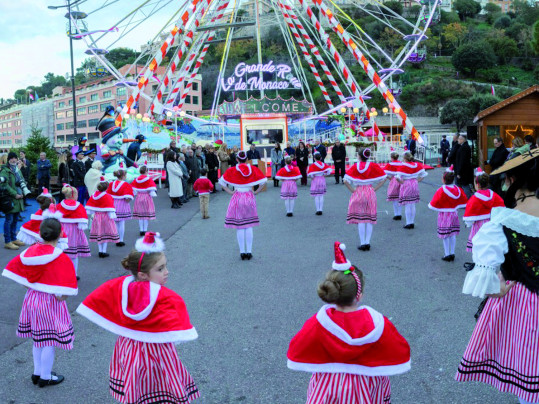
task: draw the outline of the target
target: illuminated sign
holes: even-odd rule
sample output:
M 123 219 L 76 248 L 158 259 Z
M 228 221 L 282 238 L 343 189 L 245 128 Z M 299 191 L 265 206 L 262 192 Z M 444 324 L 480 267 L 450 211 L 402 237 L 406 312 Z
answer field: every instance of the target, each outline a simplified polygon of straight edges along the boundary
M 224 102 L 223 104 L 219 105 L 217 111 L 219 115 L 232 115 L 255 114 L 262 114 L 264 113 L 273 114 L 308 115 L 312 114 L 312 104 L 306 101 L 298 101 L 292 98 L 287 100 L 282 99 L 279 97 L 275 99 L 264 98 L 262 99 L 257 99 L 251 98 L 245 101 L 239 99 L 232 102 Z
M 239 63 L 235 68 L 233 74 L 226 78 L 221 78 L 220 84 L 223 91 L 248 91 L 275 90 L 298 89 L 302 87 L 301 83 L 291 72 L 291 67 L 285 64 L 274 65 L 272 60 L 265 64 L 247 64 L 243 62 Z M 263 74 L 261 78 L 260 73 L 267 73 L 272 75 L 272 80 L 264 80 Z M 252 78 L 247 76 L 253 74 Z

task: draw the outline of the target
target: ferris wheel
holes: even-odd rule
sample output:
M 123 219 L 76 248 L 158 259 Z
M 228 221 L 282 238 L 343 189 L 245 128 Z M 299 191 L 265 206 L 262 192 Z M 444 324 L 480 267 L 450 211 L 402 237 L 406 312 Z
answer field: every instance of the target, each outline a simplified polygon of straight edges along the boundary
M 421 63 L 426 57 L 423 44 L 427 28 L 439 18 L 439 0 L 416 0 L 411 3 L 421 6 L 413 17 L 404 16 L 377 0 L 142 0 L 136 2 L 124 0 L 81 0 L 75 7 L 70 17 L 74 26 L 73 37 L 83 40 L 87 48 L 85 52 L 93 58 L 95 72 L 106 70 L 127 87 L 130 96 L 117 118 L 118 125 L 142 97 L 150 101 L 148 113 L 160 118 L 170 111 L 181 110 L 211 46 L 221 44 L 220 64 L 212 104 L 210 123 L 219 123 L 216 110 L 228 91 L 240 89 L 263 98 L 266 91 L 294 92 L 313 104 L 313 81 L 324 99 L 324 107 L 313 110 L 315 118 L 340 110 L 344 106 L 357 108 L 367 122 L 371 117 L 371 110 L 368 105 L 369 94 L 380 93 L 407 133 L 419 137 L 410 119 L 398 103 L 397 96 L 401 91 L 395 85 L 394 77 L 404 72 L 407 63 Z M 145 44 L 130 70 L 120 73 L 107 58 L 108 52 L 134 36 Z M 283 36 L 290 63 L 275 65 L 273 61 L 263 60 L 261 32 Z M 256 42 L 257 63 L 227 66 L 229 54 L 233 40 L 250 40 Z M 103 14 L 123 3 L 125 15 L 118 17 L 112 27 L 100 26 Z M 151 95 L 144 91 L 150 83 L 158 86 Z M 364 26 L 358 24 L 358 15 L 371 22 Z M 164 74 L 156 76 L 157 68 L 164 68 Z M 373 128 L 376 133 L 380 131 L 374 122 Z M 144 69 L 131 71 L 142 64 Z M 308 74 L 312 74 L 315 80 L 308 80 Z M 274 77 L 269 81 L 264 78 L 269 76 Z

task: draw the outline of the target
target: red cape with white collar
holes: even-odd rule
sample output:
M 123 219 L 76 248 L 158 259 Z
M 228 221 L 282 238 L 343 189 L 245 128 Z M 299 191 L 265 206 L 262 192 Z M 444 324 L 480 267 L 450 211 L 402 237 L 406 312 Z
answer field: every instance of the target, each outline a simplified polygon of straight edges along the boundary
M 350 167 L 346 172 L 343 180 L 355 185 L 368 185 L 373 184 L 385 179 L 387 175 L 385 173 L 380 166 L 376 163 L 369 161 L 366 162 L 360 161 Z
M 237 187 L 250 187 L 263 184 L 267 182 L 266 176 L 257 167 L 242 163 L 235 166 L 228 168 L 218 181 L 222 186 L 231 185 Z
M 60 220 L 63 223 L 77 223 L 88 224 L 88 218 L 86 210 L 83 205 L 79 202 L 74 200 L 70 200 L 64 199 L 61 203 L 57 204 L 57 209 L 61 212 L 63 216 Z
M 302 176 L 300 171 L 298 167 L 295 167 L 290 164 L 291 165 L 285 165 L 285 167 L 281 168 L 276 174 L 275 179 L 280 180 L 296 180 L 301 178 Z
M 116 180 L 112 182 L 110 182 L 106 192 L 114 198 L 112 199 L 127 199 L 132 200 L 134 197 L 133 189 L 131 185 L 125 181 Z
M 457 209 L 466 207 L 467 198 L 463 190 L 459 187 L 455 185 L 442 185 L 435 193 L 431 201 L 428 206 L 431 209 L 440 212 L 456 212 Z
M 420 177 L 424 177 L 428 175 L 425 170 L 423 164 L 419 162 L 401 162 L 401 164 L 397 170 L 398 176 L 404 179 L 411 179 Z
M 40 235 L 40 228 L 42 221 L 46 218 L 43 214 L 43 212 L 40 208 L 36 213 L 31 215 L 31 219 L 22 225 L 17 235 L 17 239 L 23 242 L 28 245 L 43 241 Z M 63 250 L 68 247 L 68 243 L 67 236 L 63 230 L 62 231 L 58 244 L 58 247 Z M 58 208 L 59 204 L 56 207 L 58 213 Z M 51 206 L 55 206 L 53 203 Z M 49 210 L 47 208 L 46 212 Z
M 393 176 L 397 174 L 398 173 L 398 169 L 402 164 L 403 163 L 397 160 L 393 160 L 395 161 L 388 162 L 383 168 L 384 172 L 388 175 L 392 175 Z
M 330 175 L 331 173 L 331 167 L 328 165 L 320 161 L 315 161 L 313 164 L 308 167 L 308 170 L 307 175 L 311 177 L 319 175 Z
M 134 180 L 131 184 L 132 189 L 135 191 L 143 191 L 147 192 L 156 191 L 157 187 L 153 179 L 147 175 L 143 174 L 145 175 L 141 175 Z
M 90 198 L 87 203 L 85 207 L 87 211 L 92 212 L 115 212 L 114 200 L 113 200 L 112 196 L 104 192 L 96 191 Z
M 74 267 L 72 262 L 67 255 L 63 253 L 61 249 L 50 245 L 40 244 L 34 244 L 19 255 L 11 260 L 3 271 L 2 275 L 22 285 L 35 290 L 51 294 L 66 295 L 75 295 L 78 293 L 76 276 Z
M 124 276 L 106 282 L 91 293 L 77 308 L 77 312 L 96 324 L 113 333 L 142 342 L 159 343 L 180 342 L 193 340 L 197 338 L 198 334 L 190 322 L 188 313 L 183 299 L 173 291 L 165 287 L 152 282 L 134 282 L 133 276 Z
M 291 340 L 287 354 L 289 369 L 311 372 L 345 373 L 369 376 L 389 376 L 403 373 L 409 370 L 411 365 L 409 344 L 399 333 L 391 322 L 381 314 L 367 306 L 362 306 L 353 312 L 347 313 L 336 311 L 334 305 L 324 305 L 316 315 L 307 320 L 303 327 Z
M 491 210 L 495 207 L 504 207 L 505 205 L 503 199 L 498 194 L 491 190 L 479 190 L 472 195 L 467 203 L 464 215 L 463 220 L 469 222 L 490 219 Z

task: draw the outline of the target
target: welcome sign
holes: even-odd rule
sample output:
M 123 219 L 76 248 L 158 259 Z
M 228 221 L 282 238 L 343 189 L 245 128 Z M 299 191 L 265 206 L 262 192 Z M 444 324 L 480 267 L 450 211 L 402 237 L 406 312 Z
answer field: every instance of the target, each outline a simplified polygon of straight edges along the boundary
M 238 100 L 231 102 L 225 102 L 217 107 L 218 115 L 236 115 L 249 114 L 272 113 L 279 114 L 277 113 L 290 114 L 312 114 L 312 104 L 306 101 L 298 101 L 293 98 L 286 100 L 279 97 L 275 99 L 264 98 L 262 99 L 257 99 L 251 98 L 247 100 Z
M 221 78 L 220 82 L 221 88 L 224 92 L 237 91 L 285 90 L 288 89 L 300 89 L 302 86 L 300 81 L 292 74 L 292 70 L 290 66 L 285 64 L 274 65 L 273 60 L 265 64 L 253 64 L 249 65 L 243 62 L 239 63 L 235 68 L 233 74 L 226 78 Z M 259 73 L 265 73 L 272 74 L 272 80 L 264 80 Z M 253 74 L 252 78 L 247 76 Z

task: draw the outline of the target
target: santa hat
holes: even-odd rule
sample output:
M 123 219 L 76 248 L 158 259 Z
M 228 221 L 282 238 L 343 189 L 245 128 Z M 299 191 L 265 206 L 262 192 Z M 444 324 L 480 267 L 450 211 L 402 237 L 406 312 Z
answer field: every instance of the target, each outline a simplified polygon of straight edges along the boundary
M 477 167 L 475 171 L 475 177 L 478 177 L 485 173 L 481 168 L 482 167 Z
M 139 167 L 140 168 L 144 166 L 147 166 L 148 163 L 146 159 L 145 159 L 143 164 L 140 164 Z
M 156 232 L 146 232 L 143 238 L 138 239 L 135 244 L 135 249 L 139 252 L 145 253 L 149 253 L 162 252 L 165 248 L 164 243 L 160 237 L 160 233 Z
M 237 156 L 236 156 L 239 161 L 245 161 L 247 159 L 247 155 L 245 151 L 243 150 L 242 150 L 238 152 Z
M 106 178 L 102 175 L 101 175 L 99 179 L 100 182 L 107 182 Z
M 454 173 L 454 166 L 452 165 L 445 170 L 447 172 Z
M 63 217 L 62 213 L 58 211 L 57 210 L 55 205 L 53 204 L 52 204 L 42 213 L 43 219 L 52 218 L 59 220 Z
M 43 187 L 42 189 L 42 193 L 38 196 L 41 196 L 51 199 L 54 197 L 52 195 L 47 188 Z
M 119 168 L 123 170 L 124 169 L 124 165 L 123 162 L 120 162 L 119 164 Z
M 344 252 L 346 248 L 345 244 L 337 241 L 334 244 L 335 259 L 332 264 L 332 270 L 343 271 L 349 270 L 352 266 L 351 262 L 346 259 Z

